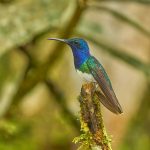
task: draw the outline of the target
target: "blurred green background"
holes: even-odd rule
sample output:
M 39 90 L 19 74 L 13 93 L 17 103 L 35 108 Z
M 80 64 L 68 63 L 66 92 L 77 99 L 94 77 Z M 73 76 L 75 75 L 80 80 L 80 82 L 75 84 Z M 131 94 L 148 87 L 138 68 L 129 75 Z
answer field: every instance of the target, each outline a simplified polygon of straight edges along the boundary
M 76 150 L 78 146 L 72 143 L 73 138 L 80 134 L 79 115 L 79 104 L 77 98 L 79 94 L 82 83 L 74 68 L 72 55 L 70 49 L 62 43 L 47 40 L 47 38 L 52 37 L 66 38 L 73 37 L 81 37 L 86 39 L 90 45 L 91 53 L 97 57 L 101 62 L 109 75 L 118 98 L 124 110 L 124 114 L 117 116 L 103 108 L 104 121 L 108 132 L 112 137 L 112 145 L 114 150 L 150 150 L 150 0 L 0 0 L 0 97 L 0 150 Z

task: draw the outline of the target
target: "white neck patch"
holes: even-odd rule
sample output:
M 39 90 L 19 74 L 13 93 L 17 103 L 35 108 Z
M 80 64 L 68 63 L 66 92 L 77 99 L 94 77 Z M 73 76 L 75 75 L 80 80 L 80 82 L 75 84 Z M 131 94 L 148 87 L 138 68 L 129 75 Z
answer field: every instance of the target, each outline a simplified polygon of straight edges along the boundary
M 77 69 L 78 70 L 76 70 L 79 75 L 84 81 L 91 82 L 95 82 L 95 80 L 91 74 L 81 72 L 81 71 Z

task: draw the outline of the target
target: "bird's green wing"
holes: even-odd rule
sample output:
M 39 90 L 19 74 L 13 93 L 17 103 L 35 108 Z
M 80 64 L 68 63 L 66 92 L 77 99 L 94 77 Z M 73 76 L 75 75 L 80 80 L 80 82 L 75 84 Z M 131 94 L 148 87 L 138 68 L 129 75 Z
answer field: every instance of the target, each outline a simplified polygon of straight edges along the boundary
M 107 74 L 104 69 L 102 65 L 97 61 L 99 60 L 96 60 L 96 58 L 92 56 L 93 57 L 90 57 L 87 61 L 87 65 L 91 74 L 92 74 L 95 80 L 96 80 L 104 95 L 102 96 L 101 94 L 97 93 L 97 95 L 99 98 L 102 104 L 107 108 L 114 113 L 119 114 L 123 112 L 121 107 L 118 101 L 113 89 L 110 81 Z

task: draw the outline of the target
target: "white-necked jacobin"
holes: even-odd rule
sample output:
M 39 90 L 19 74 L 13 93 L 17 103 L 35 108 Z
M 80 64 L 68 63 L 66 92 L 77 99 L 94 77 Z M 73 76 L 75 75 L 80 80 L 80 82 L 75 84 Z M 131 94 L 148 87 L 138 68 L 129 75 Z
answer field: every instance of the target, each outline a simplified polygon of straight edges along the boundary
M 71 47 L 74 59 L 74 63 L 76 71 L 87 81 L 90 82 L 96 82 L 99 86 L 103 93 L 99 95 L 99 98 L 102 104 L 108 109 L 112 112 L 116 114 L 119 114 L 123 112 L 121 107 L 115 94 L 113 89 L 109 78 L 106 72 L 103 67 L 100 63 L 95 57 L 90 54 L 89 48 L 87 43 L 84 39 L 78 38 L 64 39 L 54 38 L 50 38 L 47 40 L 55 40 L 60 41 L 65 43 Z

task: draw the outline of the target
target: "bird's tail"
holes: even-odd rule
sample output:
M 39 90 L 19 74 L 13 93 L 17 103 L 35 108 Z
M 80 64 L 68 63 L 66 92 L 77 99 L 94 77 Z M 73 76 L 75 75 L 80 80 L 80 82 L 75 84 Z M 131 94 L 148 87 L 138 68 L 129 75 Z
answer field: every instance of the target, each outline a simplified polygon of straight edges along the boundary
M 99 99 L 102 104 L 108 109 L 112 112 L 116 114 L 120 114 L 123 113 L 122 109 L 119 103 L 118 105 L 113 104 L 108 100 L 107 99 L 100 91 L 95 91 L 95 92 Z

